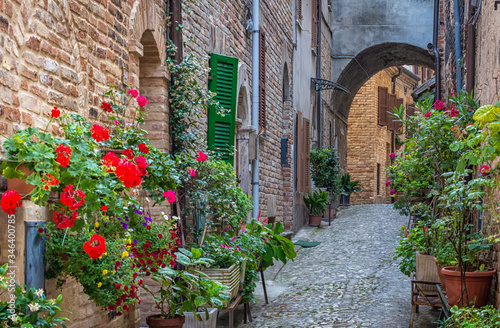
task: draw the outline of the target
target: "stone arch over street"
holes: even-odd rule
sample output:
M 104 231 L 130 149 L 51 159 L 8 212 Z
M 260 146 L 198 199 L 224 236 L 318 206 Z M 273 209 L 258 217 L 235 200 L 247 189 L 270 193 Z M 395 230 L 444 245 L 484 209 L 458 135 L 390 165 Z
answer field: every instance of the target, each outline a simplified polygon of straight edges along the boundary
M 362 85 L 378 72 L 390 67 L 405 65 L 414 65 L 434 69 L 434 57 L 426 50 L 420 47 L 409 44 L 401 43 L 385 43 L 375 45 L 365 49 L 355 56 L 345 67 L 338 78 L 337 82 L 348 89 L 350 93 L 343 92 L 337 89 L 333 91 L 332 98 L 333 107 L 345 117 L 349 117 L 349 110 L 353 100 Z

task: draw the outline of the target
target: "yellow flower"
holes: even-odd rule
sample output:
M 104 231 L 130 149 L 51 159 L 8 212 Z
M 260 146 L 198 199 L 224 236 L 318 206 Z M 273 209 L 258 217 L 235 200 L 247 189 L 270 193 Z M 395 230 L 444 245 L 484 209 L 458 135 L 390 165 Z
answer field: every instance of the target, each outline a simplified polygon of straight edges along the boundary
M 102 273 L 104 275 L 106 275 L 108 272 L 108 270 L 104 269 Z
M 104 255 L 107 256 L 107 252 L 105 252 Z
M 114 271 L 113 269 L 112 274 L 115 274 L 115 270 Z
M 99 289 L 102 285 L 102 284 L 100 281 L 97 285 Z
M 125 257 L 129 256 L 129 253 L 126 251 L 125 250 L 122 254 L 122 258 Z
M 95 225 L 96 228 L 99 228 L 99 222 L 96 222 Z

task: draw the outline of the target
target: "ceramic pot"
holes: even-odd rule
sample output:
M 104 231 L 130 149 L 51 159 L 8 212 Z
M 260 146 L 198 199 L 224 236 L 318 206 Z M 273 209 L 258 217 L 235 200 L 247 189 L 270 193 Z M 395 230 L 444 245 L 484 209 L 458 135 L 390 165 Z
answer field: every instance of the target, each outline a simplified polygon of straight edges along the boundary
M 469 303 L 473 303 L 476 308 L 486 305 L 490 291 L 492 279 L 496 273 L 496 269 L 489 269 L 488 271 L 482 272 L 465 272 L 465 284 L 467 291 L 468 299 Z M 446 279 L 446 283 L 448 303 L 452 306 L 457 305 L 460 307 L 466 305 L 467 300 L 464 292 L 464 295 L 461 300 L 462 292 L 462 287 L 461 272 L 454 266 L 443 267 L 441 270 Z
M 309 217 L 309 225 L 312 226 L 317 226 L 317 227 L 321 226 L 321 222 L 323 214 L 314 215 L 310 214 Z
M 146 318 L 146 322 L 150 328 L 162 328 L 166 327 L 173 328 L 182 328 L 185 321 L 185 317 L 179 317 L 167 319 L 160 318 L 160 315 L 151 315 Z
M 14 190 L 18 192 L 19 194 L 24 195 L 30 194 L 31 192 L 36 186 L 31 184 L 26 183 L 26 179 L 19 179 L 13 178 L 15 179 L 7 179 L 7 189 L 10 190 Z M 26 167 L 23 165 L 21 165 L 17 167 L 17 170 L 22 171 L 24 172 L 26 176 L 30 176 L 32 172 Z

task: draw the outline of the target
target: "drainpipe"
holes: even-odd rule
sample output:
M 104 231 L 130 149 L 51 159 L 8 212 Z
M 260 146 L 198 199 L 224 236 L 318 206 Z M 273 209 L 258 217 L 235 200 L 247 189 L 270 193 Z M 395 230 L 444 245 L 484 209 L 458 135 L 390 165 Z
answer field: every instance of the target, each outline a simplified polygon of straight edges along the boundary
M 255 158 L 252 163 L 252 190 L 253 204 L 252 217 L 257 219 L 259 212 L 259 0 L 253 0 L 252 5 L 252 21 L 253 25 L 252 38 L 252 124 L 255 128 L 255 151 L 256 153 Z
M 321 0 L 317 2 L 317 6 L 316 10 L 317 16 L 317 42 L 316 49 L 317 47 L 316 60 L 316 78 L 321 79 L 321 19 Z M 317 121 L 316 127 L 317 129 L 317 149 L 322 149 L 322 142 L 321 137 L 322 133 L 321 128 L 322 123 L 321 106 L 321 88 L 316 89 L 316 99 Z
M 439 43 L 438 37 L 439 31 L 439 20 L 440 0 L 434 0 L 434 15 L 433 38 L 433 51 L 435 59 L 435 74 L 436 78 L 435 95 L 435 100 L 440 99 L 440 81 L 441 83 L 440 74 L 440 57 L 438 49 Z
M 466 91 L 470 93 L 473 90 L 475 82 L 475 32 L 474 17 L 476 13 L 476 8 L 473 4 L 471 0 L 469 2 L 469 17 L 467 31 L 467 61 L 466 65 L 467 69 Z
M 454 0 L 455 18 L 455 45 L 456 63 L 456 67 L 457 89 L 457 94 L 462 88 L 461 69 L 460 67 L 461 55 L 461 51 L 460 28 L 459 5 L 459 0 Z

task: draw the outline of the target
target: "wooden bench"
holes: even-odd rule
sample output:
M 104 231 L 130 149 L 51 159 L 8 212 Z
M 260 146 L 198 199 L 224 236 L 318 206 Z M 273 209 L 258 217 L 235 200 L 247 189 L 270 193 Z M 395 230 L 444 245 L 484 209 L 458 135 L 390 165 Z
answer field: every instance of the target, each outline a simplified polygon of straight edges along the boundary
M 435 307 L 441 307 L 441 301 L 440 296 L 436 293 L 423 290 L 419 285 L 432 285 L 436 286 L 439 283 L 433 282 L 416 280 L 414 274 L 412 274 L 411 281 L 411 306 L 412 304 L 410 322 L 409 328 L 413 328 L 414 314 L 419 312 L 419 306 L 423 305 Z

